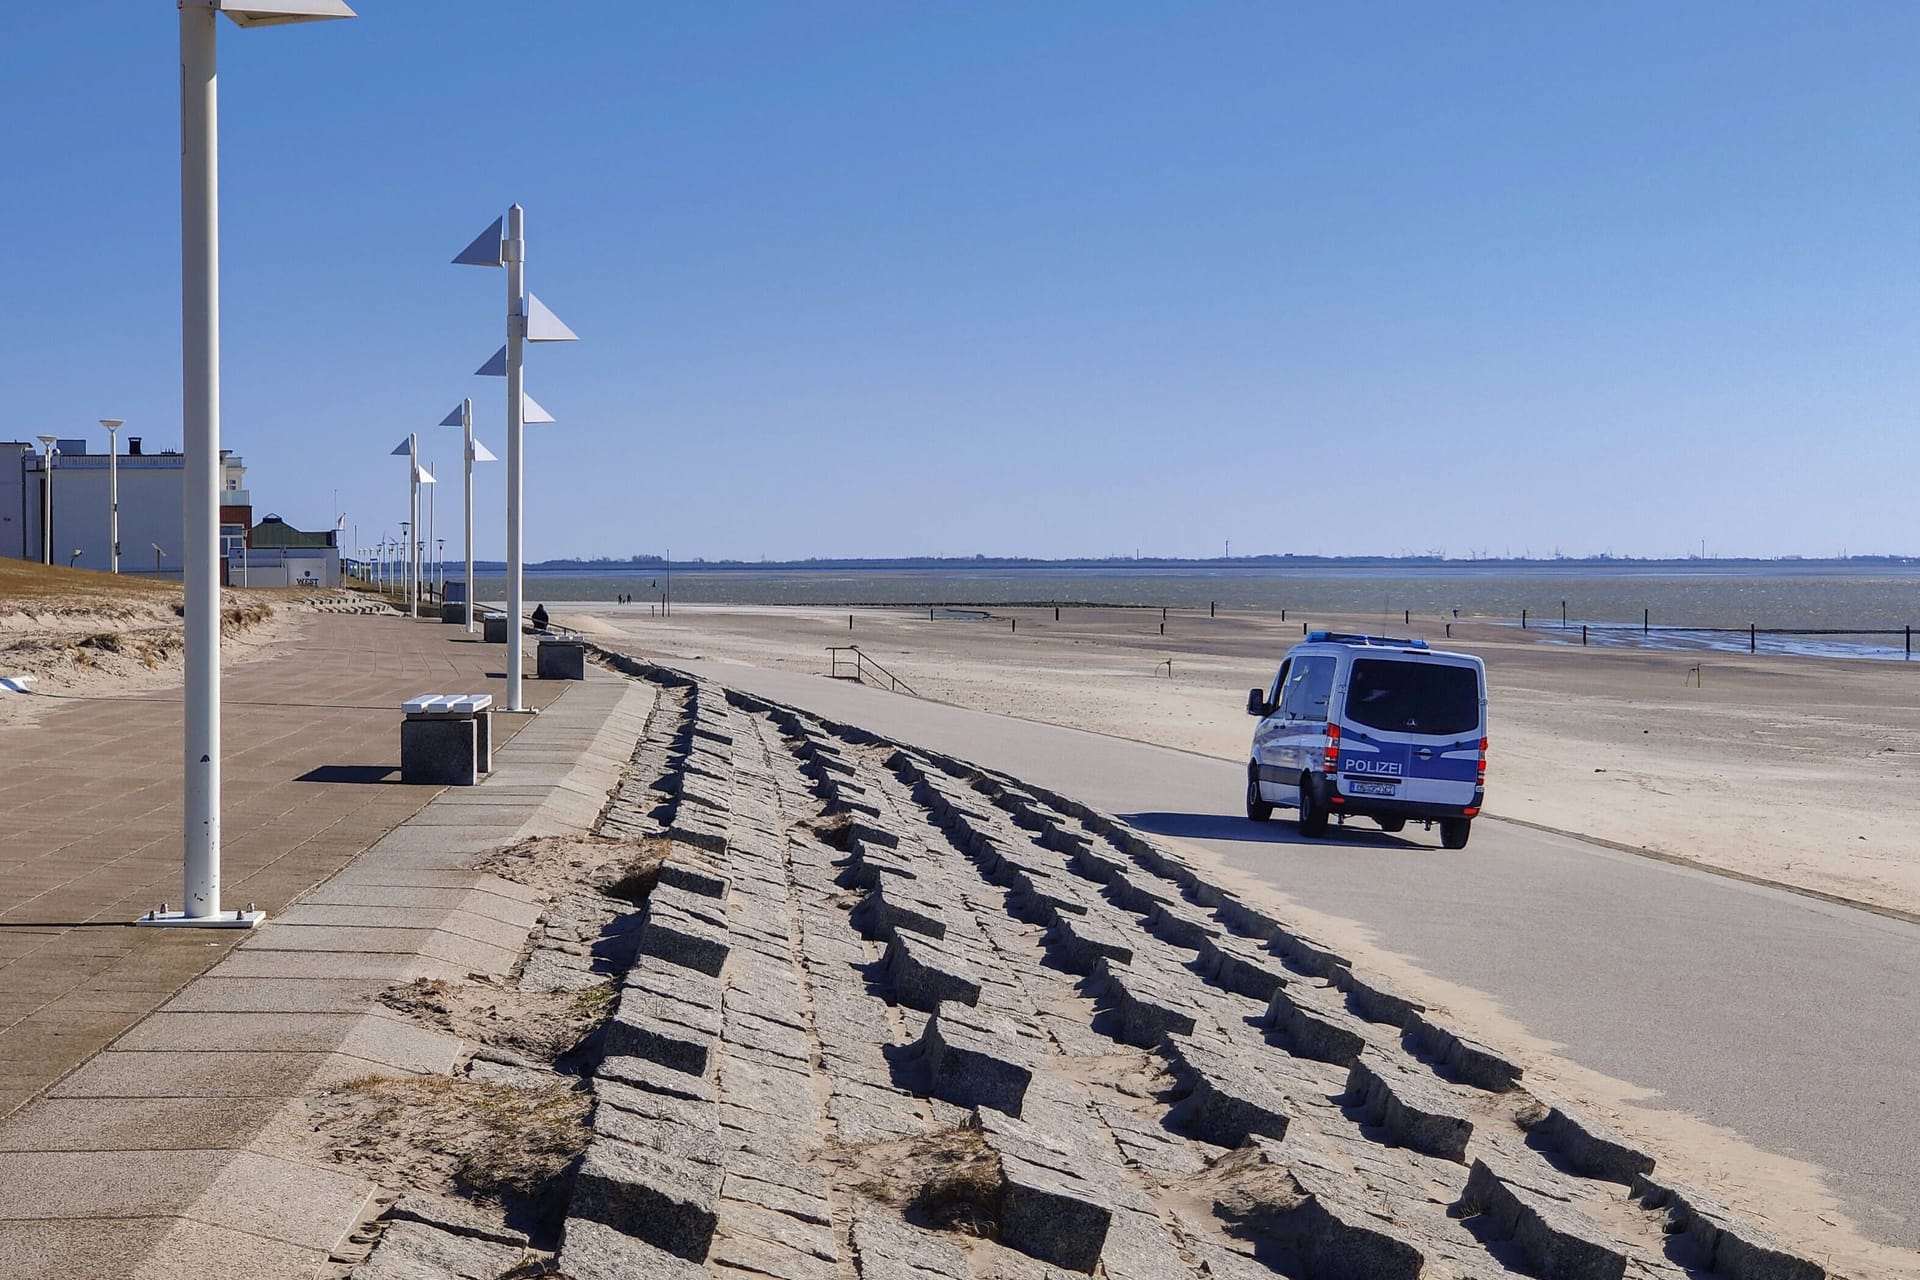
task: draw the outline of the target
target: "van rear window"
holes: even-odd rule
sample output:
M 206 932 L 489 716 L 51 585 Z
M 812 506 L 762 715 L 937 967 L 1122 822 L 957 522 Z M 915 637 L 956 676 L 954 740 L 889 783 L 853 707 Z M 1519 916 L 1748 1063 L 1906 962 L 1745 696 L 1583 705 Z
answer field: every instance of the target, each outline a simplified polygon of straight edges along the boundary
M 1479 682 L 1475 668 L 1430 662 L 1357 659 L 1352 664 L 1344 716 L 1357 724 L 1384 731 L 1441 735 L 1465 734 L 1477 729 L 1479 721 Z

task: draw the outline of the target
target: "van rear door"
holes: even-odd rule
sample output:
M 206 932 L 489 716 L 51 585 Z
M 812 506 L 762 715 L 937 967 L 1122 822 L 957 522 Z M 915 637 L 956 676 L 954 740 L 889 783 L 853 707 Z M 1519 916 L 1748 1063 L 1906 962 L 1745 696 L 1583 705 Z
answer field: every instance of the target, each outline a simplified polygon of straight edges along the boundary
M 1476 788 L 1480 742 L 1484 734 L 1484 682 L 1480 666 L 1467 658 L 1397 654 L 1390 656 L 1356 656 L 1351 663 L 1342 711 L 1339 767 L 1342 791 L 1412 802 L 1464 806 L 1472 803 Z

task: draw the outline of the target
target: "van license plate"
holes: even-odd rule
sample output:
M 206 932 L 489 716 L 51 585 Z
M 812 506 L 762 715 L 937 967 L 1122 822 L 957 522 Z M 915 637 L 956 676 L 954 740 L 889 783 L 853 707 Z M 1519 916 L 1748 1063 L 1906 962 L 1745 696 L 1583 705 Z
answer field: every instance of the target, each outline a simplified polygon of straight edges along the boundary
M 1377 796 L 1393 796 L 1397 790 L 1397 783 L 1392 781 L 1350 780 L 1348 785 L 1351 792 L 1356 795 Z

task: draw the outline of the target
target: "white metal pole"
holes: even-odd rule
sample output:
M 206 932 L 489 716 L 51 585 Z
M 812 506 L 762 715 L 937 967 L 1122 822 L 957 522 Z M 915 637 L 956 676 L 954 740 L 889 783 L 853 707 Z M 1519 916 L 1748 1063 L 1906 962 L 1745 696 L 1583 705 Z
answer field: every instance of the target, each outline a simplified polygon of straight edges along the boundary
M 470 398 L 463 399 L 461 416 L 464 440 L 464 534 L 466 569 L 464 610 L 466 631 L 470 634 L 475 630 L 474 602 L 475 586 L 473 539 L 473 470 L 474 460 L 472 402 Z
M 428 487 L 428 534 L 425 546 L 428 552 L 432 552 L 437 536 L 437 484 Z M 437 568 L 429 573 L 428 582 L 434 582 L 437 578 Z M 437 557 L 431 562 L 437 566 Z
M 119 422 L 109 426 L 110 444 L 109 452 L 110 500 L 110 571 L 115 574 L 120 573 L 120 547 L 117 487 L 117 434 Z
M 526 333 L 524 208 L 516 203 L 508 211 L 506 236 L 503 245 L 507 276 L 507 487 L 506 506 L 508 569 L 507 593 L 506 710 L 514 712 L 523 711 L 521 626 L 524 615 L 522 522 L 524 462 L 523 451 L 523 340 Z
M 53 564 L 53 543 L 52 534 L 54 501 L 53 494 L 53 480 L 54 460 L 57 450 L 49 444 L 44 450 L 44 488 L 45 494 L 43 528 L 43 562 L 50 568 Z
M 409 520 L 407 531 L 408 614 L 410 620 L 416 620 L 418 612 L 419 566 L 418 557 L 419 523 L 419 490 L 417 433 L 409 433 Z
M 221 743 L 218 520 L 219 458 L 219 370 L 216 8 L 182 3 L 180 10 L 181 53 L 183 334 L 185 730 L 184 917 L 208 919 L 220 912 Z

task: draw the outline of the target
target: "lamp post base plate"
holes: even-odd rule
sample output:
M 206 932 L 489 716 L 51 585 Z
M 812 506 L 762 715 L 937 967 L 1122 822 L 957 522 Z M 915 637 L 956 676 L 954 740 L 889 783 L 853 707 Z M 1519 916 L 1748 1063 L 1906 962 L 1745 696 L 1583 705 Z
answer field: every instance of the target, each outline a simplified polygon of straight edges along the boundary
M 266 912 L 262 911 L 223 911 L 211 916 L 191 917 L 180 911 L 150 912 L 136 919 L 132 924 L 144 927 L 250 929 L 264 921 Z

